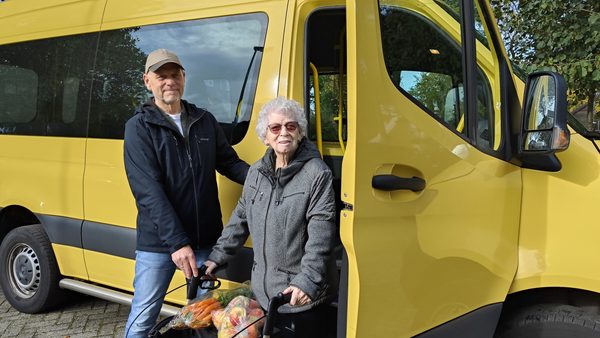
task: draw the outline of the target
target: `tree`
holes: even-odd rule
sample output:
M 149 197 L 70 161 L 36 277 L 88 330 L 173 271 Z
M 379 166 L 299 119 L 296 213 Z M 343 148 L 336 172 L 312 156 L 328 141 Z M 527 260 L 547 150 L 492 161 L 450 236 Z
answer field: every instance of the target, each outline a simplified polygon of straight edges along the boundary
M 594 100 L 600 89 L 600 1 L 596 0 L 490 0 L 505 41 L 507 52 L 512 61 L 529 73 L 538 70 L 552 70 L 563 74 L 567 80 L 570 94 L 570 105 L 575 106 L 582 102 L 586 103 L 588 113 L 587 120 L 590 130 L 594 120 Z
M 89 136 L 98 137 L 123 138 L 125 122 L 132 116 L 136 106 L 145 101 L 148 92 L 143 82 L 143 76 L 144 62 L 147 56 L 139 47 L 134 34 L 138 31 L 140 27 L 134 27 L 103 32 L 100 38 L 95 68 L 93 74 L 93 81 L 92 102 L 90 114 Z
M 339 105 L 340 104 L 339 91 L 340 81 L 345 80 L 340 78 L 338 74 L 334 73 L 335 74 L 323 74 L 319 75 L 320 108 L 321 114 L 321 133 L 324 141 L 338 141 L 338 122 L 333 118 L 338 115 Z M 316 135 L 314 106 L 315 104 L 313 77 L 311 75 L 310 80 L 311 93 L 310 94 L 311 107 L 310 124 L 310 135 Z M 346 102 L 346 87 L 343 85 L 342 102 Z M 345 118 L 345 107 L 342 107 L 343 114 Z

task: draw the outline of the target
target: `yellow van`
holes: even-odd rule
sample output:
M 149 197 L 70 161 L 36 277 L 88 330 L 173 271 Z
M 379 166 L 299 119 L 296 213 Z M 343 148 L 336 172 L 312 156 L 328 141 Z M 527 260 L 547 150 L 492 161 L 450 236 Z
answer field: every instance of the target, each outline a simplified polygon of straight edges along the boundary
M 155 48 L 168 48 L 179 54 L 187 70 L 186 99 L 213 112 L 240 156 L 251 164 L 266 150 L 252 131 L 261 105 L 279 95 L 293 98 L 304 104 L 310 123 L 310 135 L 334 173 L 339 212 L 340 243 L 338 247 L 341 282 L 337 305 L 337 337 L 591 337 L 598 334 L 600 291 L 600 231 L 593 213 L 596 192 L 600 192 L 598 140 L 574 124 L 567 128 L 566 87 L 560 74 L 541 73 L 530 76 L 526 87 L 513 75 L 487 0 L 218 0 L 212 1 L 111 0 L 7 0 L 0 3 L 0 281 L 4 295 L 15 309 L 31 314 L 57 306 L 68 289 L 127 304 L 131 301 L 135 243 L 135 205 L 123 171 L 123 124 L 148 94 L 141 81 L 145 56 Z M 223 275 L 225 287 L 247 280 L 253 253 L 247 247 Z M 241 191 L 239 186 L 219 176 L 220 197 L 225 223 Z M 162 313 L 173 313 L 185 299 L 183 290 L 169 294 Z M 179 271 L 171 282 L 173 288 L 186 282 Z

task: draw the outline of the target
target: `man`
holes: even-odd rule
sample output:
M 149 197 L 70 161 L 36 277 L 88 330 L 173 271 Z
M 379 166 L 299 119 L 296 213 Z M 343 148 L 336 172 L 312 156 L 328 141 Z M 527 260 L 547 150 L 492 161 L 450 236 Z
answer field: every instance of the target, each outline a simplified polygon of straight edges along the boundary
M 185 71 L 176 53 L 159 48 L 148 55 L 143 78 L 146 86 L 153 94 L 153 98 L 136 109 L 135 114 L 126 124 L 124 145 L 125 167 L 130 186 L 136 201 L 138 212 L 134 294 L 131 311 L 125 330 L 127 337 L 146 337 L 158 317 L 164 296 L 176 268 L 181 269 L 187 278 L 198 275 L 198 266 L 203 262 L 222 231 L 221 214 L 217 190 L 215 169 L 233 181 L 243 184 L 249 165 L 241 160 L 227 141 L 216 119 L 208 112 L 182 99 L 185 82 Z

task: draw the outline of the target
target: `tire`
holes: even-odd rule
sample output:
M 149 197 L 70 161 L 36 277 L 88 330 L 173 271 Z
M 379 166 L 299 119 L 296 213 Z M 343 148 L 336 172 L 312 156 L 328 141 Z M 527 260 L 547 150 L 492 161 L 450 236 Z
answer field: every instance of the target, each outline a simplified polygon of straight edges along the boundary
M 589 338 L 600 337 L 600 316 L 596 313 L 587 312 L 577 307 L 568 305 L 546 304 L 516 309 L 514 313 L 507 316 L 501 320 L 495 338 L 529 338 L 533 337 L 546 338 Z
M 0 245 L 0 285 L 7 300 L 18 311 L 31 314 L 45 311 L 53 307 L 63 300 L 64 291 L 59 288 L 60 273 L 48 238 L 41 225 L 36 224 L 16 228 L 9 232 Z

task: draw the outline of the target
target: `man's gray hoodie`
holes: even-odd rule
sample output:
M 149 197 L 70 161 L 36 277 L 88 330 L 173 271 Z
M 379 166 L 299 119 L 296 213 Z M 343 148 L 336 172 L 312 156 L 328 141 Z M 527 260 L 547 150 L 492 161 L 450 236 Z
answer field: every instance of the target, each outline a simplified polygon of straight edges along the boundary
M 275 170 L 275 153 L 270 147 L 264 156 L 250 167 L 241 197 L 229 221 L 208 259 L 220 265 L 225 264 L 245 242 L 250 234 L 252 238 L 254 257 L 251 285 L 256 298 L 263 308 L 267 308 L 270 299 L 291 285 L 298 287 L 310 297 L 312 301 L 309 305 L 292 307 L 282 306 L 279 311 L 285 313 L 300 312 L 330 300 L 337 294 L 337 272 L 332 251 L 336 234 L 335 223 L 335 204 L 331 171 L 321 159 L 318 150 L 310 141 L 304 139 L 300 143 L 292 160 L 287 167 Z

